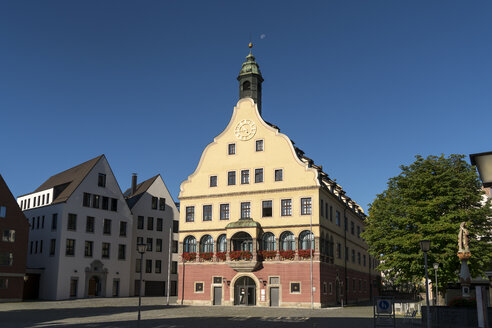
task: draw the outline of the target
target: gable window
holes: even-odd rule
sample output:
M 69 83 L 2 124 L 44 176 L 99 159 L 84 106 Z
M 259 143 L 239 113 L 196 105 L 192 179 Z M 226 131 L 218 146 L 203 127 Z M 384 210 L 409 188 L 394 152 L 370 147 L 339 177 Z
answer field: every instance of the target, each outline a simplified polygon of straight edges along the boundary
M 237 183 L 235 182 L 236 176 L 236 172 L 234 171 L 229 171 L 228 174 L 228 185 L 234 185 Z
M 154 218 L 152 217 L 148 217 L 147 220 L 147 230 L 151 230 L 152 232 L 154 223 Z
M 56 239 L 51 239 L 50 242 L 50 250 L 49 254 L 50 256 L 54 256 L 55 255 L 56 245 Z
M 257 151 L 261 151 L 265 150 L 263 148 L 263 140 L 256 140 L 256 151 L 259 152 Z
M 282 199 L 281 202 L 281 215 L 284 216 L 291 216 L 292 214 L 292 203 L 291 199 Z
M 91 201 L 91 194 L 87 193 L 84 193 L 83 196 L 83 206 L 86 207 L 90 207 Z
M 117 209 L 117 204 L 118 200 L 113 198 L 111 198 L 111 211 L 115 211 L 116 213 Z
M 52 220 L 51 229 L 52 231 L 56 231 L 57 229 L 57 213 L 53 213 L 55 214 L 52 214 Z
M 93 242 L 91 241 L 85 241 L 84 254 L 85 257 L 92 257 L 93 255 Z
M 261 168 L 259 169 L 255 169 L 255 183 L 259 183 L 263 182 L 263 169 Z
M 217 185 L 217 176 L 210 176 L 210 187 L 216 187 Z
M 249 184 L 249 170 L 242 170 L 241 173 L 241 184 Z
M 67 230 L 71 230 L 75 231 L 76 229 L 76 223 L 77 215 L 75 214 L 69 213 L 68 215 Z M 39 224 L 39 221 L 38 222 Z
M 155 273 L 161 273 L 161 260 L 156 260 L 155 263 Z
M 125 260 L 126 258 L 126 245 L 122 244 L 119 244 L 118 247 L 118 260 Z
M 156 241 L 156 252 L 162 252 L 162 239 L 157 238 Z
M 262 204 L 262 217 L 272 217 L 272 201 L 270 200 L 266 201 L 263 201 Z
M 104 219 L 103 224 L 103 234 L 107 234 L 110 235 L 111 233 L 111 220 L 109 219 Z
M 94 194 L 92 198 L 92 207 L 95 208 L 99 208 L 99 206 L 100 196 Z
M 158 231 L 162 231 L 163 229 L 163 219 L 161 218 L 157 218 L 156 221 L 157 219 L 156 224 L 156 230 Z
M 74 256 L 75 252 L 75 240 L 73 239 L 66 239 L 66 255 L 69 256 Z
M 137 229 L 141 230 L 144 229 L 144 217 L 142 216 L 138 216 L 137 221 Z
M 0 216 L 1 218 L 5 218 L 6 216 L 6 206 L 0 206 Z
M 231 144 L 229 144 L 228 147 L 228 154 L 230 155 L 234 155 L 236 152 L 235 144 L 233 143 Z
M 156 197 L 152 197 L 151 204 L 151 208 L 155 210 L 157 209 L 158 203 L 158 198 Z
M 2 241 L 9 242 L 15 242 L 15 230 L 4 230 L 3 232 Z
M 98 186 L 103 187 L 107 186 L 106 185 L 106 174 L 100 173 L 98 175 Z
M 120 236 L 124 236 L 123 237 L 127 235 L 127 222 L 120 222 Z
M 309 215 L 312 213 L 311 208 L 311 199 L 310 197 L 308 198 L 301 198 L 301 215 Z
M 229 204 L 220 204 L 220 220 L 229 220 Z
M 102 204 L 101 208 L 104 210 L 108 210 L 109 208 L 109 198 L 105 196 L 103 196 L 102 199 Z
M 95 218 L 90 216 L 87 216 L 86 219 L 86 232 L 94 232 L 94 226 Z
M 102 258 L 109 258 L 110 256 L 110 243 L 102 243 Z
M 186 209 L 186 222 L 194 222 L 194 206 L 187 206 Z
M 281 169 L 276 169 L 275 172 L 275 181 L 282 181 L 283 179 L 283 170 Z
M 211 221 L 212 219 L 212 205 L 204 205 L 203 208 L 203 221 Z
M 165 201 L 167 200 L 164 198 L 159 198 L 159 210 L 161 211 L 165 211 L 166 203 Z
M 241 202 L 241 217 L 242 219 L 246 218 L 250 218 L 250 202 Z

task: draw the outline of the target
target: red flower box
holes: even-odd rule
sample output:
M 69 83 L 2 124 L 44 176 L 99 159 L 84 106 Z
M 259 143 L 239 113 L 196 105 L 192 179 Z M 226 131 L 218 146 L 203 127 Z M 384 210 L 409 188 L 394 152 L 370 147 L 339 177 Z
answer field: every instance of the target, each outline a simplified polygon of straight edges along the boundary
M 307 250 L 298 250 L 298 253 L 299 257 L 304 259 L 312 257 L 311 256 L 311 254 L 314 255 L 314 250 L 309 250 L 309 249 Z
M 226 252 L 216 252 L 216 258 L 220 260 L 225 261 L 226 259 Z
M 261 256 L 265 259 L 274 259 L 276 257 L 277 251 L 275 250 L 264 250 L 259 252 Z
M 281 257 L 284 259 L 290 259 L 290 260 L 294 259 L 295 254 L 295 250 L 280 250 L 279 252 Z
M 211 260 L 213 256 L 213 252 L 203 252 L 205 253 L 200 253 L 199 255 L 201 259 L 206 260 Z
M 235 261 L 242 260 L 250 260 L 252 257 L 252 253 L 249 251 L 231 251 L 229 254 L 230 258 Z
M 182 253 L 182 259 L 185 261 L 194 261 L 196 257 L 196 253 L 194 252 L 186 252 Z

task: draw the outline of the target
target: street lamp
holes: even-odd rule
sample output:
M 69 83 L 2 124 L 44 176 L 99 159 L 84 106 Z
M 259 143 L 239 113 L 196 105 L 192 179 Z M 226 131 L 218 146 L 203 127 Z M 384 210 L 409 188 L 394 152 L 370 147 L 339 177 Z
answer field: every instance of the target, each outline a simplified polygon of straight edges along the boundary
M 471 164 L 476 166 L 478 170 L 481 179 L 485 188 L 492 187 L 492 152 L 484 152 L 482 153 L 470 154 L 470 160 Z
M 137 250 L 141 257 L 140 260 L 140 274 L 139 293 L 138 316 L 137 327 L 140 327 L 141 311 L 141 304 L 142 284 L 142 270 L 143 256 L 147 249 L 147 245 L 143 243 L 139 243 L 138 245 L 137 243 Z
M 427 322 L 427 328 L 431 328 L 430 311 L 429 297 L 428 282 L 427 258 L 427 253 L 430 249 L 431 241 L 429 240 L 421 240 L 420 243 L 421 250 L 423 251 L 424 255 L 425 275 L 426 298 L 426 302 Z
M 436 292 L 436 298 L 435 305 L 438 305 L 438 281 L 437 272 L 439 267 L 439 263 L 435 263 L 434 262 L 433 267 L 435 271 L 435 282 L 436 288 L 435 286 Z

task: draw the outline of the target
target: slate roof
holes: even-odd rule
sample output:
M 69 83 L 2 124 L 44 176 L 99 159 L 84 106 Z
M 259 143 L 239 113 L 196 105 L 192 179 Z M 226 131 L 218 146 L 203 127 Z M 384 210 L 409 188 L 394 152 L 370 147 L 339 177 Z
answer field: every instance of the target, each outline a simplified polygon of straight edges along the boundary
M 33 193 L 49 189 L 54 188 L 54 197 L 52 204 L 66 202 L 68 199 L 76 189 L 89 173 L 99 160 L 105 157 L 103 154 L 62 172 L 52 176 L 36 189 Z
M 154 182 L 160 175 L 159 174 L 157 175 L 144 181 L 137 185 L 135 193 L 132 193 L 132 191 L 131 187 L 126 190 L 123 194 L 125 198 L 130 209 L 133 208 L 138 201 L 141 197 L 150 187 Z

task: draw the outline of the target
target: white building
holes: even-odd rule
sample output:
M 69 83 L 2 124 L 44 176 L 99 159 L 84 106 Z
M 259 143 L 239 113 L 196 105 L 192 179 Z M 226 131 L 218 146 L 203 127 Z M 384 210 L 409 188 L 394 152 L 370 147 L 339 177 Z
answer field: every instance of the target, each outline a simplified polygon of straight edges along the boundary
M 142 295 L 149 296 L 177 296 L 177 266 L 178 258 L 177 249 L 179 214 L 178 210 L 161 176 L 157 175 L 137 185 L 137 175 L 135 173 L 132 178 L 132 186 L 124 194 L 128 204 L 133 214 L 132 253 L 130 277 L 130 295 L 139 295 L 140 263 L 141 256 L 136 250 L 136 245 L 140 243 L 147 244 L 147 250 L 143 257 L 142 270 L 143 278 Z M 172 261 L 168 261 L 170 255 Z
M 49 300 L 98 296 L 106 297 L 129 296 L 130 286 L 130 268 L 132 256 L 132 232 L 133 226 L 131 212 L 109 165 L 104 155 L 97 157 L 51 177 L 32 193 L 18 197 L 17 201 L 30 223 L 27 266 L 29 274 L 39 274 L 39 298 Z

